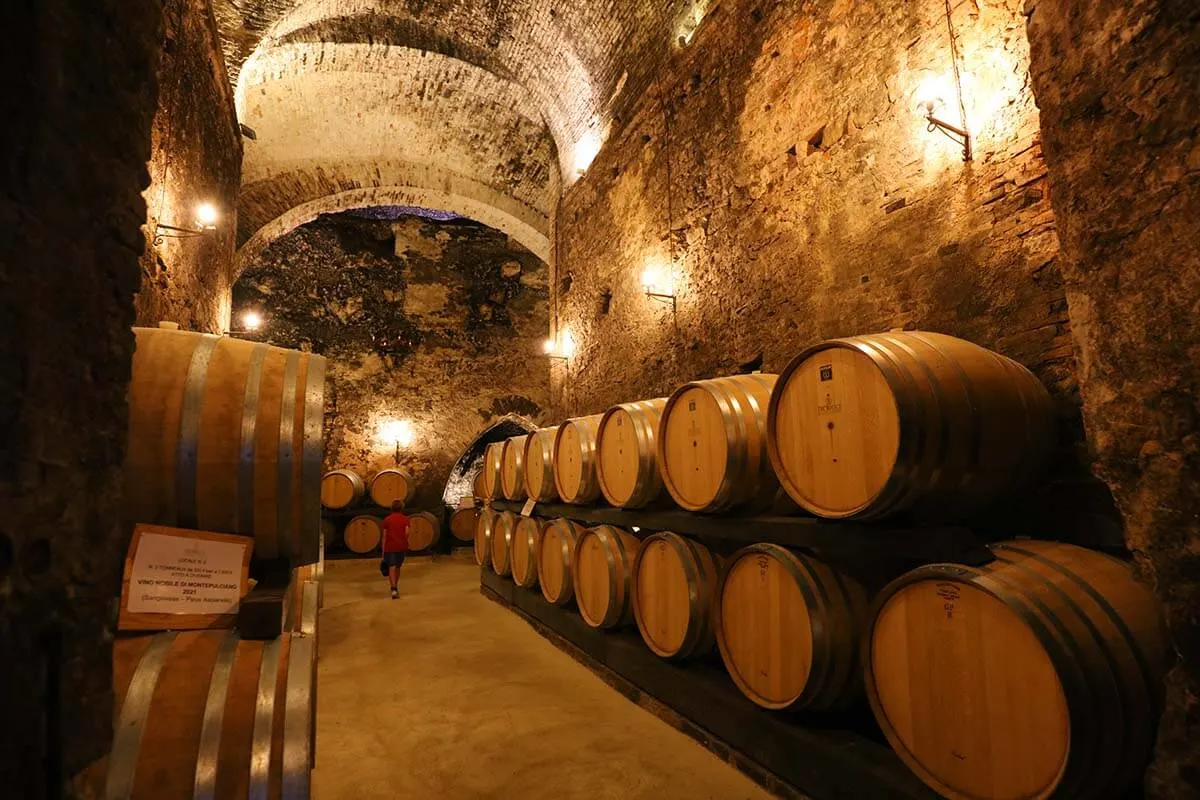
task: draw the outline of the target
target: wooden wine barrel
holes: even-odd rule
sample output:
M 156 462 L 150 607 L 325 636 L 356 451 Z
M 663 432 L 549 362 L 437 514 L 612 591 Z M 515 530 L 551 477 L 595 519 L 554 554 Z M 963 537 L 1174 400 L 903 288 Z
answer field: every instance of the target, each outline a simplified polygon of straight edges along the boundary
M 523 500 L 527 496 L 524 481 L 524 469 L 525 447 L 528 436 L 523 435 L 510 438 L 504 444 L 502 455 L 501 477 L 502 491 L 503 496 L 509 500 Z
M 876 518 L 906 510 L 923 519 L 959 518 L 989 503 L 1037 471 L 1052 443 L 1054 423 L 1050 397 L 1038 379 L 1018 363 L 969 342 L 936 333 L 896 332 L 828 341 L 809 349 L 793 360 L 781 375 L 769 407 L 769 454 L 781 483 L 795 501 L 814 514 L 829 518 Z
M 475 476 L 472 484 L 473 490 L 473 495 L 476 500 L 483 500 L 487 498 L 484 486 L 484 471 L 481 469 Z
M 657 438 L 660 418 L 667 401 L 662 398 L 618 405 L 603 414 L 597 430 L 597 469 L 600 488 L 608 502 L 615 506 L 625 508 L 642 508 L 657 500 L 663 492 L 663 484 L 657 464 Z
M 543 530 L 542 544 L 538 560 L 538 580 L 544 599 L 557 606 L 567 606 L 574 598 L 574 585 L 572 575 L 572 565 L 577 538 L 586 530 L 581 526 L 561 517 L 548 524 Z
M 450 519 L 449 527 L 454 538 L 461 542 L 473 542 L 478 517 L 480 512 L 475 508 L 461 508 L 454 511 Z
M 688 383 L 672 394 L 662 412 L 657 445 L 658 465 L 666 488 L 681 507 L 691 511 L 717 512 L 745 505 L 769 505 L 774 499 L 778 483 L 771 469 L 766 449 L 766 412 L 776 375 L 750 374 Z
M 1163 683 L 1172 651 L 1152 592 L 1135 581 L 1127 565 L 1111 557 L 1071 545 L 1023 540 L 992 546 L 998 560 L 985 567 L 934 565 L 917 569 L 889 585 L 880 596 L 865 645 L 866 684 L 871 706 L 889 742 L 913 772 L 938 792 L 950 798 L 1112 798 L 1141 776 L 1154 741 Z
M 401 469 L 390 468 L 379 471 L 372 478 L 370 484 L 370 495 L 373 502 L 380 507 L 390 509 L 393 502 L 398 501 L 406 505 L 412 500 L 416 487 L 412 477 Z
M 491 552 L 494 527 L 497 513 L 486 507 L 481 509 L 478 517 L 474 537 L 474 552 L 476 563 L 483 568 L 491 565 Z
M 435 515 L 429 512 L 419 512 L 411 515 L 408 532 L 409 548 L 411 552 L 426 551 L 436 546 L 440 540 L 442 532 L 441 520 Z
M 732 556 L 719 586 L 714 625 L 721 656 L 733 681 L 748 698 L 764 708 L 821 710 L 842 706 L 861 696 L 862 683 L 859 671 L 858 651 L 867 613 L 867 593 L 860 583 L 812 557 L 772 544 L 757 544 L 742 549 Z
M 715 642 L 712 618 L 719 575 L 719 562 L 703 544 L 669 532 L 659 532 L 645 539 L 639 548 L 633 566 L 633 602 L 634 618 L 644 641 L 651 651 L 663 658 L 685 658 L 712 652 Z
M 233 338 L 164 329 L 135 328 L 136 344 L 129 393 L 129 424 L 123 498 L 128 521 L 254 536 L 256 558 L 288 558 L 299 564 L 317 561 L 322 477 L 325 358 Z
M 344 529 L 342 537 L 345 545 L 350 551 L 360 554 L 371 553 L 380 547 L 383 531 L 381 518 L 368 515 L 360 515 L 350 520 Z
M 603 414 L 568 420 L 559 427 L 555 435 L 552 466 L 556 490 L 563 502 L 574 504 L 590 504 L 600 497 L 600 488 L 596 470 L 596 433 Z
M 488 444 L 485 450 L 483 469 L 483 486 L 485 499 L 501 499 L 502 493 L 501 472 L 504 441 Z
M 530 517 L 518 517 L 511 544 L 511 573 L 515 583 L 524 588 L 531 588 L 537 584 L 538 567 L 543 531 L 545 524 L 543 520 Z
M 524 477 L 526 496 L 541 502 L 551 502 L 559 499 L 554 481 L 553 462 L 553 449 L 558 427 L 552 427 L 537 430 L 529 435 L 526 441 L 524 461 Z
M 108 763 L 106 797 L 142 800 L 181 800 L 185 798 L 308 797 L 314 748 L 313 728 L 315 705 L 315 637 L 298 632 L 267 641 L 240 640 L 235 630 L 180 632 L 117 638 L 113 645 L 113 685 L 118 717 Z
M 601 525 L 584 531 L 577 540 L 572 568 L 575 595 L 581 616 L 588 625 L 594 628 L 612 628 L 632 622 L 631 578 L 633 563 L 639 544 L 638 539 L 630 533 L 614 526 Z
M 336 510 L 344 509 L 354 505 L 361 501 L 366 489 L 366 485 L 361 476 L 351 470 L 341 469 L 328 472 L 322 478 L 320 491 L 321 503 L 325 508 Z
M 499 575 L 506 576 L 511 575 L 511 552 L 512 542 L 515 531 L 517 515 L 510 512 L 500 512 L 496 518 L 491 539 L 491 565 L 494 572 Z

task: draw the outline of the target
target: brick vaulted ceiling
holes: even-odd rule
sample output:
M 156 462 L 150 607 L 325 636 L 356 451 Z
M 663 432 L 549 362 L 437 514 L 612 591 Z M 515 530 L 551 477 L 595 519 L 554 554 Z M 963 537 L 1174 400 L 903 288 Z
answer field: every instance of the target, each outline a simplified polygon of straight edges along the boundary
M 362 205 L 411 204 L 452 210 L 503 230 L 544 258 L 548 257 L 550 220 L 562 187 L 577 176 L 577 165 L 649 85 L 682 26 L 713 0 L 215 0 L 214 6 L 229 69 L 236 86 L 239 120 L 255 130 L 257 140 L 246 142 L 238 236 L 244 256 L 319 214 Z

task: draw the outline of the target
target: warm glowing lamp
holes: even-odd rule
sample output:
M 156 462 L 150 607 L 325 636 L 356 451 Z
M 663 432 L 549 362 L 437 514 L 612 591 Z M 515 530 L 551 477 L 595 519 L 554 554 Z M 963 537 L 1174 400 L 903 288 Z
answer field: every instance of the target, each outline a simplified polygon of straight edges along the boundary
M 567 362 L 573 357 L 576 351 L 576 343 L 569 329 L 564 328 L 559 334 L 557 343 L 552 337 L 547 339 L 544 344 L 544 352 L 547 357 L 551 359 Z
M 963 146 L 963 161 L 972 161 L 972 147 L 971 136 L 965 127 L 965 119 L 961 127 L 948 122 L 936 116 L 946 108 L 946 99 L 959 91 L 946 76 L 940 75 L 926 79 L 918 89 L 916 94 L 918 111 L 927 122 L 927 131 L 940 130 L 950 138 Z
M 574 165 L 578 176 L 584 175 L 599 153 L 602 146 L 602 140 L 600 134 L 597 130 L 593 129 L 586 132 L 575 145 L 574 154 Z
M 248 331 L 253 331 L 259 329 L 262 325 L 264 320 L 261 314 L 256 311 L 250 310 L 243 313 L 242 320 L 244 329 Z
M 215 206 L 211 203 L 206 202 L 198 205 L 195 211 L 195 219 L 197 227 L 203 230 L 214 230 L 219 217 L 219 213 Z
M 156 223 L 154 245 L 161 245 L 165 238 L 191 238 L 208 235 L 216 230 L 220 215 L 216 206 L 209 202 L 204 202 L 197 205 L 194 211 L 194 228 L 186 228 L 165 224 L 160 222 Z
M 416 437 L 412 424 L 409 420 L 386 420 L 379 426 L 379 438 L 382 444 L 394 445 L 396 465 L 400 464 L 401 448 L 410 447 Z
M 673 278 L 670 269 L 656 263 L 649 263 L 643 271 L 642 276 L 642 286 L 646 297 L 663 302 L 670 303 L 674 312 L 676 302 L 676 297 Z

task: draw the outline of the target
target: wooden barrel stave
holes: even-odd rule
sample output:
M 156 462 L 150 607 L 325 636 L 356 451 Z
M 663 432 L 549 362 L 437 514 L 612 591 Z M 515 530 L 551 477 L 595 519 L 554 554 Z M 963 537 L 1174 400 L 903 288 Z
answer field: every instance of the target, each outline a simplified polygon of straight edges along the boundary
M 483 479 L 484 499 L 502 499 L 502 484 L 501 473 L 504 442 L 494 442 L 486 445 L 483 462 Z
M 779 485 L 770 466 L 766 448 L 766 414 L 775 375 L 757 373 L 688 383 L 672 394 L 662 412 L 657 443 L 657 458 L 664 485 L 677 504 L 690 511 L 717 512 L 739 507 L 770 507 Z
M 632 582 L 634 619 L 648 648 L 660 657 L 681 659 L 710 652 L 716 644 L 712 615 L 719 575 L 719 559 L 703 544 L 669 532 L 659 532 L 642 541 L 634 561 Z
M 540 556 L 541 545 L 545 523 L 539 519 L 531 517 L 519 517 L 516 523 L 511 546 L 511 572 L 514 582 L 524 588 L 533 588 L 538 583 L 538 563 Z
M 603 496 L 614 506 L 625 508 L 642 508 L 654 502 L 663 494 L 664 488 L 657 461 L 657 435 L 661 416 L 667 402 L 666 397 L 618 405 L 603 414 L 597 430 L 597 465 L 598 479 Z
M 601 525 L 584 531 L 578 538 L 572 562 L 572 577 L 575 597 L 581 616 L 588 625 L 594 628 L 607 629 L 629 624 L 633 621 L 631 580 L 633 563 L 639 544 L 638 539 L 630 533 L 614 526 Z
M 510 438 L 504 442 L 501 458 L 501 492 L 506 499 L 515 501 L 525 499 L 526 493 L 524 478 L 524 464 L 526 444 L 529 435 L 523 435 Z
M 321 503 L 323 507 L 334 510 L 346 509 L 360 502 L 366 490 L 366 485 L 361 476 L 351 470 L 340 469 L 328 472 L 322 477 L 321 486 Z
M 315 698 L 315 653 L 312 636 L 287 634 L 271 642 L 240 640 L 234 631 L 198 631 L 118 638 L 113 648 L 113 680 L 118 709 L 118 725 L 108 769 L 106 794 L 111 797 L 152 798 L 212 798 L 258 796 L 307 796 L 312 763 Z
M 590 504 L 601 496 L 596 467 L 596 434 L 602 414 L 568 420 L 560 425 L 555 434 L 553 450 L 553 469 L 556 492 L 563 502 L 574 504 Z
M 410 551 L 415 552 L 426 551 L 436 546 L 440 540 L 442 531 L 441 520 L 435 515 L 429 512 L 418 512 L 409 516 L 410 524 L 408 534 Z
M 1139 779 L 1153 745 L 1164 679 L 1172 654 L 1154 595 L 1134 581 L 1128 566 L 1110 557 L 1070 545 L 1024 540 L 993 545 L 997 561 L 981 568 L 938 564 L 912 571 L 888 586 L 877 602 L 865 652 L 868 697 L 886 736 L 909 767 L 929 785 L 950 797 L 1112 797 Z M 964 700 L 953 709 L 927 703 L 931 691 L 955 693 Z
M 415 492 L 415 485 L 411 476 L 406 472 L 397 468 L 390 468 L 378 471 L 371 479 L 369 491 L 373 502 L 383 508 L 390 509 L 393 502 L 398 501 L 405 505 L 411 501 Z
M 476 473 L 472 483 L 472 490 L 473 496 L 477 501 L 481 501 L 487 499 L 484 484 L 484 471 L 482 468 Z
M 472 542 L 480 510 L 473 508 L 458 508 L 451 516 L 449 526 L 452 534 L 457 542 Z
M 858 665 L 859 637 L 867 611 L 867 591 L 857 580 L 812 557 L 774 544 L 757 544 L 741 549 L 730 558 L 719 584 L 714 623 L 718 647 L 729 674 L 744 695 L 763 708 L 824 710 L 847 705 L 862 694 Z
M 570 520 L 559 518 L 545 526 L 538 562 L 538 582 L 544 597 L 548 602 L 558 606 L 568 605 L 574 598 L 574 583 L 572 573 L 572 566 L 575 548 L 579 537 L 586 529 Z
M 973 512 L 1024 480 L 1040 466 L 1052 442 L 1053 413 L 1049 394 L 1033 375 L 1018 363 L 969 342 L 938 334 L 922 332 L 899 332 L 828 341 L 803 352 L 786 367 L 772 396 L 769 414 L 769 454 L 782 485 L 796 502 L 813 513 L 830 518 L 876 518 L 906 510 L 923 519 L 952 519 Z
M 517 516 L 511 512 L 501 512 L 496 516 L 491 539 L 491 565 L 494 572 L 502 576 L 509 576 L 511 572 L 511 551 Z
M 557 426 L 537 430 L 529 435 L 526 441 L 523 467 L 526 496 L 541 502 L 551 502 L 559 498 L 554 481 L 553 462 L 553 452 L 555 437 L 558 430 Z
M 491 554 L 492 540 L 497 513 L 485 506 L 480 512 L 477 520 L 475 533 L 473 541 L 474 545 L 474 554 L 476 562 L 480 567 L 487 567 L 491 565 Z
M 383 531 L 381 518 L 369 515 L 359 515 L 350 520 L 347 524 L 342 533 L 343 542 L 348 549 L 355 553 L 364 554 L 370 553 L 379 548 L 382 540 Z
M 134 328 L 137 343 L 130 382 L 130 421 L 124 472 L 126 513 L 130 521 L 251 535 L 256 538 L 256 555 L 266 558 L 283 557 L 309 564 L 318 558 L 321 463 L 323 456 L 323 405 L 326 362 L 324 358 L 237 339 L 163 329 Z

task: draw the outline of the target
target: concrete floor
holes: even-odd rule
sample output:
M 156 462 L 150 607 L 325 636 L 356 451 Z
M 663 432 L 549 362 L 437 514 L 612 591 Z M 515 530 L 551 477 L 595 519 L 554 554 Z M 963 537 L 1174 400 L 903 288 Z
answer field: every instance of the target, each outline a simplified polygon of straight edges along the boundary
M 479 595 L 478 567 L 461 557 L 411 558 L 402 569 L 400 600 L 391 601 L 374 559 L 328 562 L 324 606 L 320 619 L 317 766 L 313 775 L 315 800 L 417 798 L 423 800 L 484 798 L 633 800 L 768 798 L 764 791 L 696 743 L 624 698 L 585 668 L 535 633 L 521 618 Z

